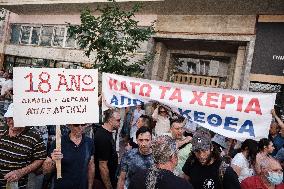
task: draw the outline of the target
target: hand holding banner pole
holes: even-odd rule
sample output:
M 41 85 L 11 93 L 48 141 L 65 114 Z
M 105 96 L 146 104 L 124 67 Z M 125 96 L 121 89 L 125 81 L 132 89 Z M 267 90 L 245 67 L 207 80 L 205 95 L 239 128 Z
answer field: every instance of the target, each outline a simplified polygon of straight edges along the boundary
M 60 125 L 57 125 L 56 128 L 56 149 L 61 151 L 61 134 Z M 57 178 L 57 179 L 62 178 L 61 171 L 61 160 L 57 160 L 54 162 L 56 162 Z

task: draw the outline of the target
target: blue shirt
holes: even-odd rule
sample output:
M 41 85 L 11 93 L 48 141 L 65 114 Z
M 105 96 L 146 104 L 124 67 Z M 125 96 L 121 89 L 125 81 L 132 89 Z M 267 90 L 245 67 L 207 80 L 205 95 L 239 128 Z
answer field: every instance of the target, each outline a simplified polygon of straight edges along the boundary
M 54 179 L 54 189 L 88 189 L 88 165 L 91 158 L 94 154 L 94 144 L 92 139 L 83 135 L 81 143 L 77 146 L 74 142 L 70 140 L 69 135 L 64 135 L 61 139 L 61 152 L 63 155 L 63 159 L 61 160 L 62 172 L 62 179 Z M 55 143 L 53 143 L 49 152 L 49 157 L 51 153 L 55 148 Z
M 152 155 L 152 154 L 147 155 L 143 155 L 139 152 L 138 148 L 134 148 L 124 154 L 121 160 L 121 171 L 127 172 L 126 173 L 126 180 L 125 184 L 127 188 L 128 187 L 130 180 L 135 173 L 140 169 L 147 169 L 151 167 L 154 163 L 154 161 Z
M 272 156 L 275 156 L 280 149 L 281 149 L 284 144 L 284 137 L 281 136 L 281 134 L 276 134 L 278 135 L 273 138 L 273 142 L 275 149 L 272 154 Z

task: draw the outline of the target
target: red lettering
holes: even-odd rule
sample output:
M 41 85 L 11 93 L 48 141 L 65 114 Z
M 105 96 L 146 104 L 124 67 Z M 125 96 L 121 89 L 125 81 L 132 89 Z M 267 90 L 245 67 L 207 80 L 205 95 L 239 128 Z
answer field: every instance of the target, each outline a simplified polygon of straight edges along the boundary
M 181 94 L 181 90 L 178 88 L 176 88 L 169 99 L 170 100 L 174 100 L 175 99 L 179 101 L 177 102 L 182 102 Z
M 140 88 L 139 96 L 140 95 L 141 96 L 145 96 L 150 97 L 150 94 L 152 89 L 151 85 L 147 84 L 143 84 Z M 143 89 L 146 88 L 147 89 L 145 93 L 143 93 Z
M 158 88 L 162 90 L 161 94 L 160 99 L 164 99 L 166 91 L 171 89 L 171 87 L 160 86 L 160 87 Z
M 66 76 L 62 74 L 58 74 L 58 75 L 60 78 L 59 77 L 59 81 L 58 85 L 57 90 L 54 91 L 62 91 L 60 90 L 61 86 L 65 86 L 66 87 L 66 91 L 68 91 L 69 87 L 68 86 L 67 81 L 65 77 Z
M 223 94 L 222 97 L 221 105 L 220 109 L 225 109 L 227 104 L 233 104 L 235 101 L 235 97 L 231 95 L 227 95 Z
M 140 85 L 140 83 L 132 82 L 130 82 L 132 89 L 132 93 L 135 94 L 136 92 L 135 88 L 137 88 L 135 87 Z
M 73 86 L 74 85 L 75 85 L 75 89 L 78 91 L 80 91 L 80 76 L 82 75 L 78 75 L 74 76 L 76 75 L 69 75 L 71 78 L 71 87 L 67 90 L 70 91 L 74 91 Z M 76 79 L 76 76 L 77 76 L 77 81 Z
M 237 111 L 242 112 L 243 101 L 243 97 L 241 97 L 239 96 L 238 98 Z
M 219 94 L 217 93 L 209 93 L 208 92 L 206 101 L 205 106 L 216 108 L 218 108 L 218 105 L 216 104 L 211 104 L 211 102 L 218 102 L 218 100 Z M 211 97 L 218 97 L 216 99 Z
M 109 81 L 109 86 L 112 91 L 113 89 L 117 91 L 118 91 L 117 82 L 117 80 L 110 78 Z
M 121 86 L 120 91 L 124 91 L 123 90 L 127 92 L 129 92 L 126 84 L 126 81 L 122 81 L 121 84 Z
M 243 111 L 247 113 L 248 113 L 252 111 L 255 111 L 256 114 L 262 115 L 262 114 L 259 101 L 258 98 L 252 98 L 248 104 L 245 110 Z
M 84 75 L 84 77 L 82 79 L 83 84 L 87 86 L 90 86 L 91 88 L 82 88 L 82 91 L 94 91 L 95 87 L 89 85 L 91 85 L 93 83 L 93 79 L 91 75 Z
M 197 101 L 198 103 L 198 105 L 203 106 L 203 104 L 201 100 L 201 98 L 205 93 L 206 92 L 202 92 L 198 93 L 197 91 L 193 91 L 193 99 L 188 103 L 193 104 Z

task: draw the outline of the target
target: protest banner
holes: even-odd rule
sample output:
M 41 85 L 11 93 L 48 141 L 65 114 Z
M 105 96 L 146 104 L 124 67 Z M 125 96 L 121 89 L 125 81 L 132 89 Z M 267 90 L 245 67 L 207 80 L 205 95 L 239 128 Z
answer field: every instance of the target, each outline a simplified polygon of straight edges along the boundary
M 16 67 L 13 69 L 14 79 L 13 85 L 14 91 L 14 104 L 15 108 L 14 115 L 14 124 L 18 127 L 33 126 L 56 125 L 74 124 L 95 123 L 99 121 L 98 94 L 98 71 L 94 69 L 73 69 L 51 68 L 38 68 Z
M 13 68 L 14 78 L 13 86 L 14 92 L 14 113 L 13 117 L 15 127 L 35 126 L 56 125 L 56 149 L 61 150 L 61 136 L 60 125 L 73 124 L 95 123 L 99 121 L 98 94 L 98 70 L 48 68 L 38 68 L 17 67 Z M 61 171 L 61 160 L 56 160 L 57 178 L 62 178 Z
M 222 89 L 218 88 L 211 88 L 178 84 L 173 83 L 149 80 L 123 76 L 113 74 L 103 73 L 102 80 L 102 89 L 105 101 L 109 106 L 121 108 L 121 107 L 134 106 L 143 103 L 147 103 L 153 101 L 157 101 L 170 107 L 176 112 L 188 119 L 214 132 L 224 136 L 242 141 L 249 138 L 257 140 L 268 136 L 269 128 L 272 118 L 271 111 L 274 105 L 276 94 L 272 93 L 258 93 L 246 91 Z

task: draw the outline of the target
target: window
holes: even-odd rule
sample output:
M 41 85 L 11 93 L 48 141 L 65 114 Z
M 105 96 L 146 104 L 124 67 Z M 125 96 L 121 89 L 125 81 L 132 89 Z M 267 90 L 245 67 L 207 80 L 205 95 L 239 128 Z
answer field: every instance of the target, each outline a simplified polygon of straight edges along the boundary
M 21 44 L 29 44 L 30 36 L 31 26 L 22 26 L 21 35 Z
M 13 25 L 15 24 L 11 25 L 11 36 L 10 43 L 13 44 L 19 44 L 19 39 L 20 35 L 21 27 L 20 25 Z
M 33 27 L 32 29 L 31 44 L 36 45 L 38 45 L 39 42 L 40 32 L 41 27 Z
M 76 37 L 70 37 L 67 26 L 55 26 L 47 25 L 43 26 L 39 25 L 30 25 L 12 24 L 11 27 L 11 34 L 10 43 L 13 44 L 32 45 L 48 46 L 57 47 L 77 48 L 77 42 L 75 38 Z
M 65 47 L 71 47 L 75 48 L 76 46 L 76 42 L 75 37 L 70 37 L 70 34 L 67 30 L 67 34 L 65 43 Z
M 43 46 L 51 46 L 51 43 L 53 31 L 53 26 L 43 26 L 42 29 L 41 36 L 41 40 L 40 45 Z
M 187 65 L 188 73 L 193 74 L 197 73 L 196 72 L 196 64 L 193 62 L 189 62 L 191 61 L 187 62 Z
M 66 28 L 64 27 L 54 27 L 53 40 L 52 46 L 61 47 L 63 47 L 63 45 L 65 33 Z
M 200 60 L 200 67 L 199 65 L 200 69 L 199 71 L 201 72 L 198 74 L 203 75 L 208 75 L 209 71 L 209 67 L 210 61 Z

